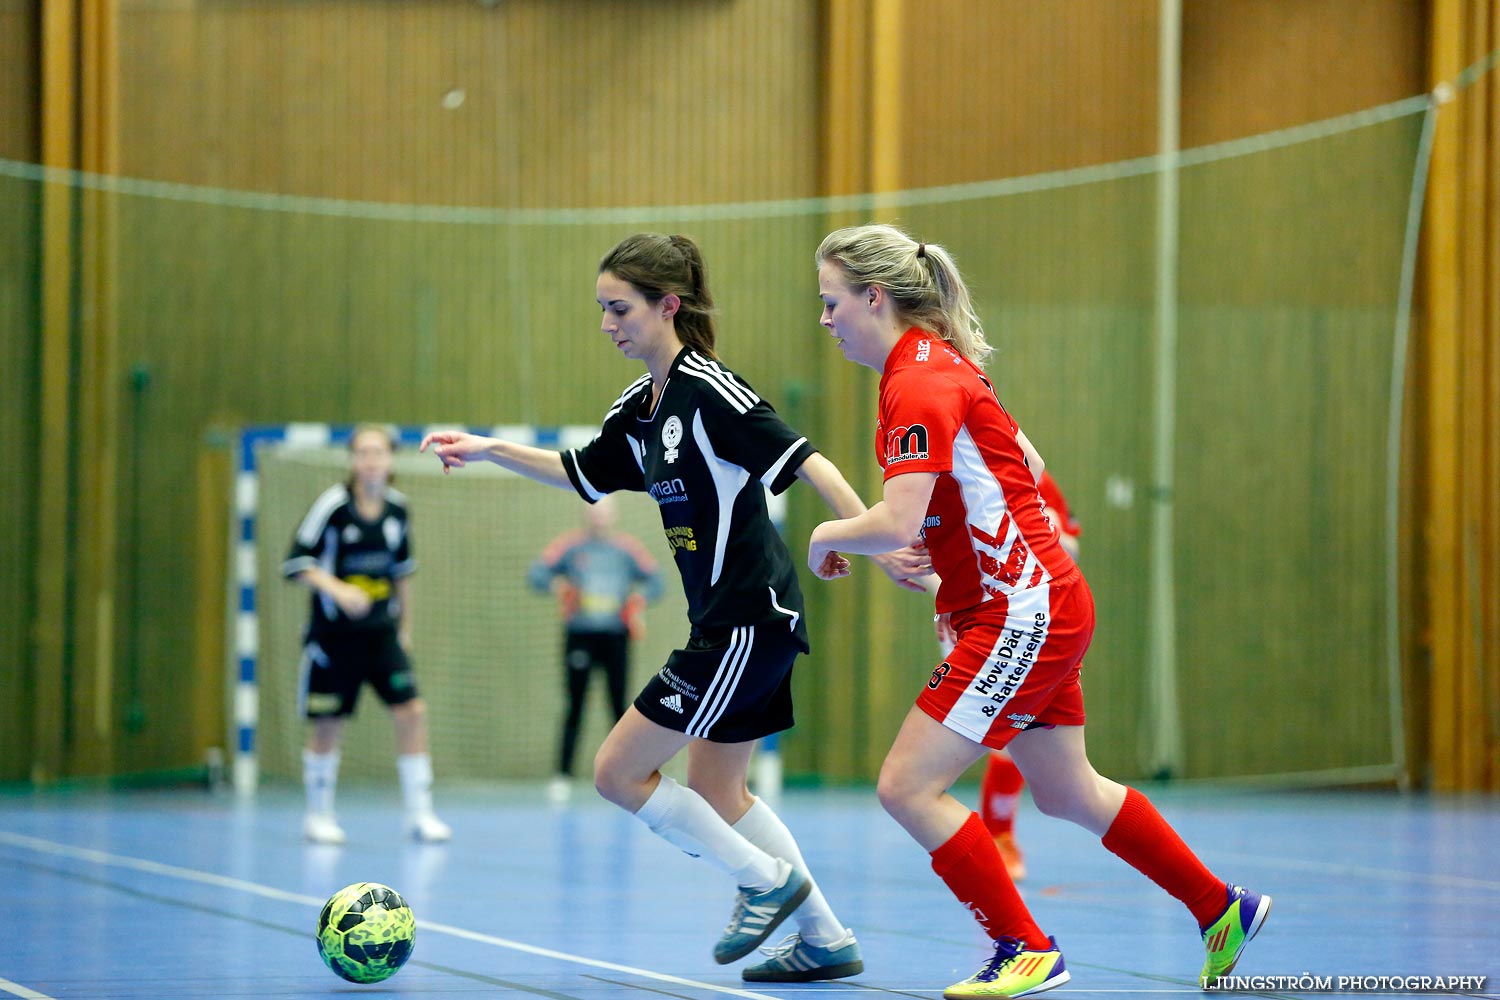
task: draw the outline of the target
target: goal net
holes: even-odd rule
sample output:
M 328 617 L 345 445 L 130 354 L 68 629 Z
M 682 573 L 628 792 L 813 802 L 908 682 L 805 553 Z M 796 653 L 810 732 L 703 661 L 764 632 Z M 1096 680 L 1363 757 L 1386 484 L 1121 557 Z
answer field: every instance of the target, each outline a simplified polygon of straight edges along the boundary
M 414 451 L 422 429 L 400 428 L 394 484 L 410 501 L 413 550 L 419 567 L 411 582 L 412 658 L 418 687 L 428 706 L 434 768 L 441 780 L 535 779 L 555 771 L 565 703 L 561 621 L 554 597 L 529 588 L 526 573 L 548 540 L 580 525 L 587 504 L 577 497 L 486 464 L 444 477 L 437 460 Z M 307 588 L 283 579 L 280 569 L 297 526 L 318 495 L 348 474 L 347 427 L 293 425 L 247 431 L 242 441 L 238 507 L 237 647 L 235 653 L 236 785 L 252 787 L 257 774 L 274 779 L 300 779 L 305 724 L 298 711 L 299 663 L 310 598 Z M 629 691 L 631 697 L 670 650 L 682 644 L 687 611 L 654 506 L 643 494 L 620 494 L 617 527 L 646 543 L 665 576 L 665 595 L 645 611 L 646 634 L 633 645 Z M 380 699 L 366 686 L 344 735 L 341 779 L 393 779 L 395 750 L 392 727 Z M 602 676 L 592 681 L 576 759 L 582 774 L 612 721 Z M 590 439 L 593 428 L 502 428 L 488 433 L 542 446 L 570 446 Z

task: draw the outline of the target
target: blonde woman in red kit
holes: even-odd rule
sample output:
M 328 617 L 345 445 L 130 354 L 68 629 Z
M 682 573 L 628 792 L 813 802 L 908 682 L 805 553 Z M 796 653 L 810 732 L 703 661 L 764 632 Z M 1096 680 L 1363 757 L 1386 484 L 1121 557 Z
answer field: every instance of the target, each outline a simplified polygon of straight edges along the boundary
M 884 475 L 883 500 L 856 517 L 824 522 L 810 535 L 809 567 L 826 581 L 849 573 L 847 554 L 879 554 L 924 541 L 941 584 L 935 604 L 957 638 L 953 652 L 933 670 L 885 760 L 877 787 L 883 806 L 931 856 L 933 868 L 994 941 L 994 952 L 974 975 L 944 991 L 948 999 L 1027 996 L 1059 986 L 1070 978 L 1056 940 L 1042 931 L 1025 905 L 980 818 L 948 793 L 951 786 L 981 755 L 1008 747 L 1042 813 L 1071 820 L 1101 837 L 1103 845 L 1182 902 L 1191 911 L 1208 952 L 1199 983 L 1208 987 L 1231 969 L 1270 911 L 1271 897 L 1224 882 L 1199 860 L 1143 794 L 1098 775 L 1086 757 L 1079 667 L 1094 630 L 1094 602 L 1080 570 L 1064 550 L 1038 491 L 1043 461 L 1001 403 L 980 364 L 990 352 L 962 278 L 946 249 L 917 241 L 889 225 L 841 229 L 825 238 L 816 256 L 822 319 L 847 359 L 881 373 L 877 448 Z

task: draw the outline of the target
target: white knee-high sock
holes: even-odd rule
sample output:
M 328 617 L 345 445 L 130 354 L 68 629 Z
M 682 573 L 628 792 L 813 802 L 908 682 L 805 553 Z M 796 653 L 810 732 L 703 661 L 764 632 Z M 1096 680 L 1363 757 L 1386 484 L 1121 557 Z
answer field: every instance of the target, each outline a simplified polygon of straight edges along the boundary
M 652 831 L 690 855 L 703 858 L 735 878 L 737 886 L 763 892 L 775 886 L 780 874 L 776 859 L 739 834 L 698 794 L 663 774 L 656 789 L 636 814 Z
M 332 815 L 333 811 L 340 756 L 338 750 L 328 753 L 318 753 L 304 748 L 303 759 L 303 774 L 308 813 Z
M 425 815 L 433 812 L 432 794 L 433 772 L 430 754 L 426 753 L 399 754 L 396 761 L 406 809 L 410 815 Z
M 793 835 L 772 809 L 758 797 L 749 810 L 734 824 L 733 829 L 767 853 L 789 861 L 812 877 Z M 811 892 L 796 914 L 800 937 L 809 944 L 826 947 L 842 939 L 848 932 L 834 914 L 815 880 Z

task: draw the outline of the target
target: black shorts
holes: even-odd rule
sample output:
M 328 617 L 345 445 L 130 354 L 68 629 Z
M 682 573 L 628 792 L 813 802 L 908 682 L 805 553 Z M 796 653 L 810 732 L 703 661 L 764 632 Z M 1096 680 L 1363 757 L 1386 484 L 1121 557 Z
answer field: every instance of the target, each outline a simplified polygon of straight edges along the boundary
M 418 695 L 409 659 L 399 643 L 394 629 L 371 629 L 324 633 L 309 637 L 305 644 L 301 667 L 300 703 L 306 718 L 346 717 L 353 715 L 362 684 L 368 682 L 387 706 L 395 706 L 411 700 Z
M 659 672 L 649 680 L 633 704 L 649 720 L 667 728 L 722 744 L 746 742 L 791 728 L 794 722 L 791 689 L 792 665 L 801 648 L 784 626 L 741 626 L 721 633 L 695 634 L 684 649 L 675 649 Z
M 597 668 L 607 671 L 622 671 L 627 667 L 628 658 L 629 636 L 627 632 L 590 632 L 567 630 L 565 636 L 565 663 L 569 671 L 589 670 Z

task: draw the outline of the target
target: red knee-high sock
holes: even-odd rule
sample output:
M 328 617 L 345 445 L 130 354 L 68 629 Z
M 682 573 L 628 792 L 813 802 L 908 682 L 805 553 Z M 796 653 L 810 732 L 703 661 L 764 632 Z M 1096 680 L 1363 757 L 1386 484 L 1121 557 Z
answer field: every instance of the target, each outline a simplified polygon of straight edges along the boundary
M 1006 871 L 998 850 L 978 815 L 971 812 L 968 819 L 953 837 L 932 852 L 932 867 L 954 894 L 972 913 L 991 939 L 1007 936 L 1023 939 L 1029 949 L 1044 950 L 1050 948 L 1049 939 L 1036 924 Z
M 1020 770 L 1009 756 L 991 753 L 981 782 L 979 815 L 992 837 L 1012 832 L 1019 796 L 1025 782 Z
M 1214 921 L 1226 906 L 1226 884 L 1207 868 L 1159 813 L 1145 795 L 1132 788 L 1127 788 L 1126 797 L 1119 812 L 1102 839 L 1103 845 L 1187 906 L 1202 928 Z

